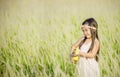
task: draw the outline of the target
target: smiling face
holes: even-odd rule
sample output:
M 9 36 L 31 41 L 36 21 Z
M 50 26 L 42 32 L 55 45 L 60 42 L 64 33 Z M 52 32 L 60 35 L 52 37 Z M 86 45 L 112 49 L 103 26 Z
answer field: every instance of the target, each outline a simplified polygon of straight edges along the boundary
M 85 36 L 89 39 L 91 38 L 91 34 L 90 29 L 88 25 L 82 25 L 85 27 L 82 27 L 82 30 Z

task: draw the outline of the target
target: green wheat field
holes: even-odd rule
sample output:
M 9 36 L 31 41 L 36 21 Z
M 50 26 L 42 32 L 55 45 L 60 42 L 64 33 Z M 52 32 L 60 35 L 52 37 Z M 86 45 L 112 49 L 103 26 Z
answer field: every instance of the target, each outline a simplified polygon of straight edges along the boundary
M 76 69 L 76 64 L 70 62 L 69 58 L 69 54 L 71 49 L 71 47 L 77 40 L 83 36 L 82 30 L 80 28 L 81 24 L 86 18 L 90 18 L 91 17 L 95 18 L 98 23 L 98 32 L 100 40 L 100 47 L 99 62 L 101 77 L 120 77 L 120 22 L 120 0 L 0 0 L 0 77 L 78 77 L 77 68 Z

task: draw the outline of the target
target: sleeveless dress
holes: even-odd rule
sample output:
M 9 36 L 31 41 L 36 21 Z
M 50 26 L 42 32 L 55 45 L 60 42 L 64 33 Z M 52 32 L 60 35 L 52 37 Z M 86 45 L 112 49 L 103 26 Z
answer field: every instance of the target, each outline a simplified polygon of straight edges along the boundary
M 78 64 L 77 65 L 79 77 L 100 77 L 100 74 L 98 62 L 94 59 L 96 58 L 87 58 L 87 59 L 84 57 L 80 57 L 78 61 Z M 87 43 L 89 44 L 83 44 L 80 49 L 80 52 L 84 52 L 87 53 L 87 51 L 88 51 L 90 47 L 92 42 Z

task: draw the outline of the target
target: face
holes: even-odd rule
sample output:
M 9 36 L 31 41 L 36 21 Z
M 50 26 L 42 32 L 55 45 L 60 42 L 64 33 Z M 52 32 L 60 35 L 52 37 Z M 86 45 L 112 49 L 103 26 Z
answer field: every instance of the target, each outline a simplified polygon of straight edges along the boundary
M 88 39 L 91 38 L 91 34 L 90 29 L 88 25 L 83 25 L 84 27 L 83 26 L 82 30 L 84 34 Z

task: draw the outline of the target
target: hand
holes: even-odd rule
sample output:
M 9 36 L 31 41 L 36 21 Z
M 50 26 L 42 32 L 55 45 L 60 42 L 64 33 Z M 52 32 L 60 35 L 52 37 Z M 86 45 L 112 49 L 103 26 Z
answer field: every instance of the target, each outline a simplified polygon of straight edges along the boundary
M 75 53 L 75 49 L 77 48 L 73 47 L 71 49 L 71 54 L 74 54 Z
M 77 63 L 78 59 L 79 59 L 78 54 L 70 54 L 70 61 L 76 63 Z
M 71 54 L 70 53 L 70 57 L 75 57 L 79 55 L 77 54 L 73 54 L 75 53 Z
M 78 56 L 78 54 L 73 54 L 73 58 L 74 57 Z

